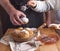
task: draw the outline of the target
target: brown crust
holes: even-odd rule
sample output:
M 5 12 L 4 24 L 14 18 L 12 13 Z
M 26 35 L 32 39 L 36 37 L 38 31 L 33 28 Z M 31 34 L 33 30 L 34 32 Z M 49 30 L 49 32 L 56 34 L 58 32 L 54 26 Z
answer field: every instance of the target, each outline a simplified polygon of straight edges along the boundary
M 51 44 L 56 43 L 59 39 L 59 37 L 55 30 L 56 29 L 52 27 L 46 28 L 42 28 L 44 27 L 40 28 L 39 26 L 38 30 L 40 31 L 41 35 L 41 36 L 36 39 L 39 40 L 43 43 L 46 44 Z
M 18 29 L 14 29 L 14 30 L 11 34 L 14 40 L 20 42 L 22 42 L 30 40 L 34 35 L 33 31 L 30 29 L 21 28 L 21 30 L 19 27 Z M 22 30 L 25 30 L 29 32 L 29 38 L 25 32 L 24 31 L 23 33 Z M 17 34 L 16 31 L 15 30 L 17 30 Z M 19 33 L 19 31 L 20 31 L 20 32 Z
M 53 34 L 50 34 L 46 36 L 41 35 L 44 37 L 39 36 L 41 37 L 37 37 L 37 40 L 40 41 L 45 44 L 51 44 L 55 43 L 59 40 L 58 36 Z

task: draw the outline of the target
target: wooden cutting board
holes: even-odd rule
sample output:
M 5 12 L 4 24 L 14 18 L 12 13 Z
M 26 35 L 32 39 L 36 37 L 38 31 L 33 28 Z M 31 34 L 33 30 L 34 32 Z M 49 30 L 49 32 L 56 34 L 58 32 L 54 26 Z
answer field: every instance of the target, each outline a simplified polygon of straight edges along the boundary
M 36 51 L 60 51 L 60 38 L 59 41 L 56 42 L 56 43 L 48 45 L 45 45 L 38 47 Z M 41 28 L 43 29 L 38 28 L 42 31 L 39 32 L 49 34 L 49 33 L 53 33 L 57 35 L 57 34 L 54 29 L 48 28 L 50 29 L 46 28 Z M 10 47 L 1 43 L 0 44 L 0 51 L 11 51 Z M 7 36 L 11 31 L 12 33 L 13 29 L 8 29 L 4 36 Z

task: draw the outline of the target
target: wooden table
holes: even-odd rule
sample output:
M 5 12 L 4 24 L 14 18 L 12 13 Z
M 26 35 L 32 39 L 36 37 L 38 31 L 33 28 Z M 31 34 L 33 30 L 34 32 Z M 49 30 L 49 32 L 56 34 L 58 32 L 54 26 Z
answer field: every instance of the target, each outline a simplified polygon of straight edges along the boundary
M 38 51 L 60 51 L 60 38 L 59 41 L 54 44 L 41 46 L 36 50 Z M 0 44 L 0 51 L 11 51 L 10 47 L 1 43 Z M 8 29 L 4 36 L 8 35 L 9 33 L 10 32 L 14 29 Z M 46 32 L 46 31 L 45 30 L 45 32 Z

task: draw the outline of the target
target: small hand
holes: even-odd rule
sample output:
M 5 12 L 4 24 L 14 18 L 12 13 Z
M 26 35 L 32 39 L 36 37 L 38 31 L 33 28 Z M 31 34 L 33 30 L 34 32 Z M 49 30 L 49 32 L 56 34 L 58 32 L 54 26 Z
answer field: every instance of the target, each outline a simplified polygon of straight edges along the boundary
M 27 5 L 31 7 L 35 7 L 36 5 L 36 1 L 32 0 L 28 1 Z

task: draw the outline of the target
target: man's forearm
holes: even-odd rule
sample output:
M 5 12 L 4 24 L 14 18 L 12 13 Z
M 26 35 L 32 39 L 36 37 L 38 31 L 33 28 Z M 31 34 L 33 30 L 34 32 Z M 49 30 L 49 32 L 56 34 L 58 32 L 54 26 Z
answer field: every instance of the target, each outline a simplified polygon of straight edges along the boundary
M 15 10 L 15 9 L 11 4 L 9 0 L 0 0 L 0 5 L 5 9 L 8 14 L 10 14 L 11 11 Z

